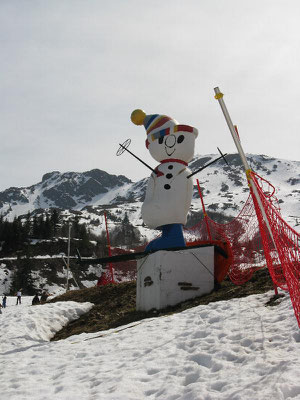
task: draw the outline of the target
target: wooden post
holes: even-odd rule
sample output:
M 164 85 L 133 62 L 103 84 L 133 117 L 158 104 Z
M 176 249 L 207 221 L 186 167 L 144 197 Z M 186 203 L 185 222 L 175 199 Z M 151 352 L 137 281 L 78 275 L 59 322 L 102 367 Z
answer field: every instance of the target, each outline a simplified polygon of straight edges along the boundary
M 212 241 L 212 238 L 209 226 L 207 219 L 207 215 L 204 203 L 202 192 L 200 186 L 199 181 L 200 180 L 196 179 L 198 190 L 201 201 L 204 217 L 205 222 L 208 234 L 209 240 Z

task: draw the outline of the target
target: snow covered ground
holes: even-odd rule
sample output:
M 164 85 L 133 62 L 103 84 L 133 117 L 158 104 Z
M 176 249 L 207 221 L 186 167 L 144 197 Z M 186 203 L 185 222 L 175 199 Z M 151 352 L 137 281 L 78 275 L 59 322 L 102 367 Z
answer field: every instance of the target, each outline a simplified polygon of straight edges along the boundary
M 55 399 L 69 400 L 73 399 L 134 400 L 151 399 L 176 400 L 241 400 L 300 399 L 300 333 L 288 295 L 282 299 L 279 305 L 272 307 L 264 306 L 273 293 L 265 294 L 218 302 L 194 308 L 174 315 L 141 321 L 112 330 L 91 334 L 83 334 L 56 342 L 48 342 L 54 333 L 69 320 L 74 319 L 91 307 L 90 303 L 82 304 L 71 302 L 30 306 L 31 298 L 24 299 L 22 306 L 15 306 L 15 298 L 8 298 L 8 306 L 0 317 L 1 351 L 0 398 L 7 400 L 44 400 Z

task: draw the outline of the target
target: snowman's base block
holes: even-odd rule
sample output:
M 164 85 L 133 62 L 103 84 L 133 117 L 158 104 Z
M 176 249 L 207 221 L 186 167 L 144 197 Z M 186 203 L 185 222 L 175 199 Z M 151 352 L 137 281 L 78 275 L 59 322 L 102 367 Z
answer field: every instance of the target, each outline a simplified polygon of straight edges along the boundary
M 137 264 L 137 285 L 136 308 L 139 311 L 148 311 L 152 309 L 162 309 L 168 306 L 172 306 L 189 299 L 211 292 L 214 287 L 214 246 L 209 246 L 193 249 L 188 249 L 177 251 L 170 251 L 161 250 L 147 256 L 139 260 Z

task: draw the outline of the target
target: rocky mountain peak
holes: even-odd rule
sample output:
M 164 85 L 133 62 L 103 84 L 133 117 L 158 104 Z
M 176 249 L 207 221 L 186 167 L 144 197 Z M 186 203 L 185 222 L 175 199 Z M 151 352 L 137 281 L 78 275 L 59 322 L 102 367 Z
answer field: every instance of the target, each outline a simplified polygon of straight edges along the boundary
M 51 172 L 44 174 L 42 178 L 42 182 L 44 182 L 48 180 L 53 178 L 54 177 L 59 175 L 61 173 L 58 171 L 55 171 Z
M 143 226 L 140 213 L 140 208 L 145 196 L 148 176 L 137 182 L 133 182 L 123 175 L 113 175 L 98 168 L 83 172 L 65 172 L 53 171 L 43 175 L 42 181 L 27 188 L 10 188 L 0 193 L 0 213 L 10 220 L 16 216 L 23 215 L 38 209 L 57 208 L 76 211 L 89 210 L 89 215 L 95 214 L 95 218 L 100 215 L 103 208 L 109 208 L 111 218 L 117 222 L 124 217 L 124 213 L 128 214 L 129 218 L 134 225 Z M 227 215 L 235 216 L 246 200 L 249 191 L 245 174 L 240 158 L 238 154 L 230 154 L 226 156 L 229 166 L 221 160 L 194 176 L 194 184 L 196 184 L 195 179 L 199 179 L 207 210 L 211 210 Z M 283 213 L 294 226 L 300 215 L 300 192 L 299 188 L 300 176 L 300 162 L 296 161 L 282 160 L 262 155 L 254 155 L 248 154 L 247 158 L 251 168 L 265 179 L 269 180 L 277 189 L 277 196 L 280 201 Z M 188 167 L 193 171 L 197 170 L 219 156 L 215 154 L 201 156 L 197 155 Z M 195 185 L 191 213 L 201 209 L 198 191 Z

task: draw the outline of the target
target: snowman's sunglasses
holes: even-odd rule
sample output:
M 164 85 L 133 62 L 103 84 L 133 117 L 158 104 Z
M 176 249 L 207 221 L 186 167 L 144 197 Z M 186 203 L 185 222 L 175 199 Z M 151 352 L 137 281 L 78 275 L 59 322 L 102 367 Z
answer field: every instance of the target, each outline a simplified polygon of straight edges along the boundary
M 168 135 L 170 134 L 170 128 L 166 128 L 152 134 L 148 134 L 148 136 L 146 140 L 146 146 L 148 149 L 150 142 L 149 140 L 153 141 Z M 190 126 L 186 125 L 175 125 L 172 130 L 173 132 L 171 133 L 182 132 L 189 132 L 194 133 L 194 128 Z

